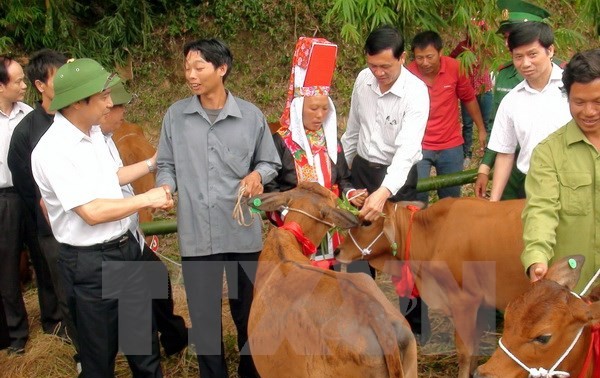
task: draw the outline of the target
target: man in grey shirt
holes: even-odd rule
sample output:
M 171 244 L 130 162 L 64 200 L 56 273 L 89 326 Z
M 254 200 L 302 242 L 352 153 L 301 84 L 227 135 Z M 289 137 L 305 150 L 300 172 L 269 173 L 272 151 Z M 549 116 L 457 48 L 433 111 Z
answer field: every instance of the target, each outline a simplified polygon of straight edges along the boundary
M 184 46 L 185 78 L 194 96 L 176 102 L 168 109 L 164 118 L 158 150 L 157 186 L 166 185 L 179 193 L 177 210 L 179 243 L 190 316 L 192 322 L 191 341 L 195 344 L 201 378 L 228 377 L 224 356 L 221 332 L 221 305 L 223 269 L 227 276 L 232 316 L 236 324 L 240 354 L 239 377 L 258 377 L 247 345 L 247 324 L 253 292 L 253 280 L 259 253 L 262 248 L 261 222 L 253 222 L 250 227 L 240 226 L 232 216 L 239 189 L 244 188 L 245 197 L 262 193 L 264 185 L 275 177 L 281 164 L 264 116 L 259 109 L 250 103 L 233 96 L 223 84 L 231 68 L 232 56 L 228 47 L 219 39 L 193 41 Z

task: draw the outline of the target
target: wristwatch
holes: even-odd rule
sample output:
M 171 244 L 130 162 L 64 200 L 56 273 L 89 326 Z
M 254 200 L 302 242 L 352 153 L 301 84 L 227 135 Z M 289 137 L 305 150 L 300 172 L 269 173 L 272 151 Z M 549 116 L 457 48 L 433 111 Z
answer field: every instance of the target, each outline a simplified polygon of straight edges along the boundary
M 149 172 L 151 173 L 155 171 L 156 170 L 156 166 L 152 163 L 151 159 L 148 159 L 145 161 L 148 167 Z

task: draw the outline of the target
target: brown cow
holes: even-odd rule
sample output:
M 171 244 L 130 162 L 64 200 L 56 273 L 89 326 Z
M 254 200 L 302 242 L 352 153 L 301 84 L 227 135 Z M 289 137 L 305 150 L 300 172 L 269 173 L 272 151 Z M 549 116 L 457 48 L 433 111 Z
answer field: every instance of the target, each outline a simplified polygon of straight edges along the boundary
M 352 228 L 335 256 L 342 263 L 364 258 L 375 268 L 399 276 L 399 266 L 404 256 L 409 227 L 411 231 L 410 259 L 416 285 L 422 298 L 431 307 L 442 311 L 452 319 L 455 329 L 455 338 L 459 363 L 459 378 L 467 378 L 476 366 L 479 344 L 485 323 L 477 317 L 480 307 L 495 307 L 501 310 L 514 298 L 525 291 L 529 284 L 521 265 L 519 256 L 523 248 L 521 214 L 525 200 L 491 202 L 476 198 L 448 198 L 437 202 L 425 210 L 417 211 L 414 215 L 411 229 L 411 211 L 402 205 L 389 202 L 384 207 L 385 216 L 368 226 Z M 398 245 L 396 257 L 391 253 L 393 241 Z
M 277 132 L 281 126 L 280 122 L 278 121 L 274 122 L 269 122 L 268 124 L 271 134 L 273 134 Z
M 511 302 L 506 309 L 504 332 L 501 342 L 506 351 L 501 348 L 497 349 L 488 362 L 477 369 L 474 376 L 479 378 L 522 377 L 598 377 L 600 366 L 594 365 L 598 357 L 596 349 L 600 342 L 600 302 L 597 301 L 600 295 L 600 287 L 596 287 L 588 299 L 581 299 L 571 291 L 578 282 L 584 260 L 583 256 L 571 256 L 555 262 L 549 269 L 545 278 L 531 285 L 530 290 Z M 589 299 L 596 300 L 589 305 Z M 519 366 L 517 360 L 524 366 Z
M 387 299 L 371 278 L 363 274 L 340 273 L 311 266 L 309 259 L 303 254 L 301 244 L 290 231 L 275 227 L 268 234 L 259 260 L 255 286 L 255 294 L 249 318 L 249 344 L 257 368 L 262 378 L 298 377 L 417 377 L 416 354 L 416 343 L 408 324 L 397 309 Z M 286 206 L 289 210 L 284 225 L 296 223 L 314 245 L 318 245 L 331 225 L 347 228 L 357 225 L 357 219 L 348 212 L 336 209 L 336 196 L 316 183 L 300 183 L 296 189 L 280 193 L 272 193 L 259 196 L 262 202 L 257 208 L 266 211 L 274 211 Z
M 156 151 L 154 147 L 146 138 L 142 129 L 139 125 L 125 122 L 113 133 L 113 140 L 118 150 L 124 166 L 139 162 L 152 157 Z M 149 173 L 131 183 L 135 193 L 143 193 L 155 187 L 155 173 Z M 143 209 L 139 211 L 139 217 L 140 223 L 152 221 L 152 209 Z

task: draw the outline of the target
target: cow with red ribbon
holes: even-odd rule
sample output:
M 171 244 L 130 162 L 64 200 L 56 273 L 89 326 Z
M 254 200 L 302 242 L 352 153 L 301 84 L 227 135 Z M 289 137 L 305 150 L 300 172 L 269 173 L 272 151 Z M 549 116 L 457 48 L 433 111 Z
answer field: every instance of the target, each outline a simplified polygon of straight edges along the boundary
M 255 284 L 255 292 L 248 325 L 249 342 L 256 367 L 262 378 L 297 377 L 417 377 L 416 343 L 407 322 L 381 291 L 370 277 L 363 274 L 341 273 L 312 266 L 308 257 L 330 228 L 345 229 L 358 225 L 358 219 L 351 212 L 337 208 L 337 197 L 329 190 L 315 182 L 300 182 L 296 188 L 285 192 L 264 194 L 250 199 L 249 205 L 261 211 L 286 211 L 287 215 L 282 226 L 270 230 L 264 242 L 264 247 L 260 255 Z
M 459 378 L 468 378 L 476 366 L 480 340 L 487 324 L 494 321 L 494 311 L 479 311 L 483 309 L 504 309 L 508 302 L 527 290 L 529 283 L 520 263 L 520 255 L 523 248 L 521 214 L 524 204 L 523 200 L 502 201 L 494 203 L 477 198 L 445 198 L 422 210 L 399 203 L 387 202 L 384 208 L 384 216 L 368 225 L 363 225 L 349 230 L 348 235 L 336 252 L 336 258 L 343 263 L 361 259 L 367 260 L 371 266 L 402 279 L 392 279 L 398 284 L 396 288 L 399 295 L 409 297 L 421 296 L 431 308 L 439 310 L 450 317 L 454 325 L 459 365 Z

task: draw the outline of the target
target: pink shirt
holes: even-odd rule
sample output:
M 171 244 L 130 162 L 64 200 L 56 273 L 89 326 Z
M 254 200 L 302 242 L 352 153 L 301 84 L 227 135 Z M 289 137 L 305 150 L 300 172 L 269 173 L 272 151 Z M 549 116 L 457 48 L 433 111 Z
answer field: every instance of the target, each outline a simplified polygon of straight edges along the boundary
M 442 56 L 439 71 L 433 82 L 429 85 L 419 71 L 415 61 L 410 63 L 407 68 L 427 85 L 430 99 L 430 109 L 429 116 L 422 145 L 425 150 L 442 150 L 456 147 L 464 143 L 461 130 L 461 124 L 459 118 L 459 106 L 458 101 L 469 102 L 475 99 L 475 92 L 467 76 L 460 72 L 458 61 L 446 56 Z

